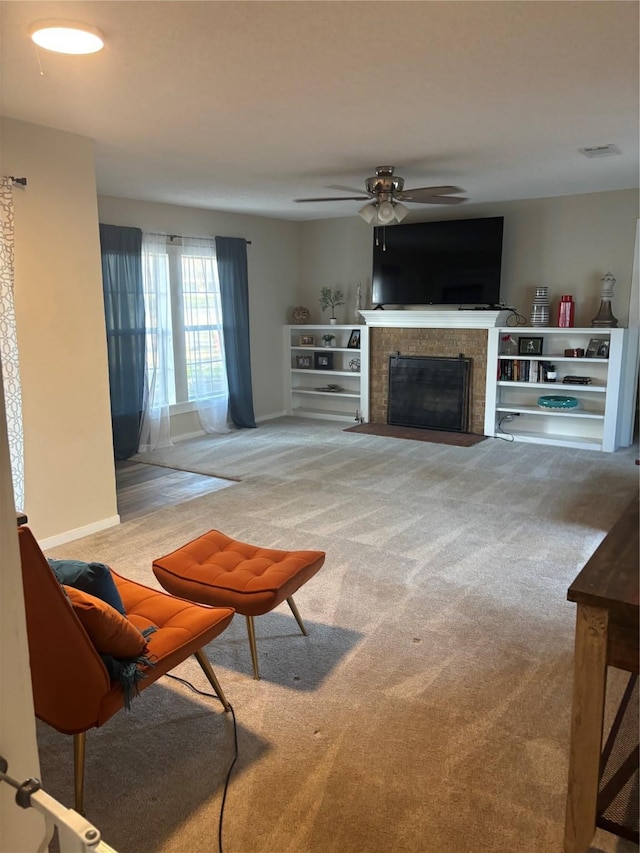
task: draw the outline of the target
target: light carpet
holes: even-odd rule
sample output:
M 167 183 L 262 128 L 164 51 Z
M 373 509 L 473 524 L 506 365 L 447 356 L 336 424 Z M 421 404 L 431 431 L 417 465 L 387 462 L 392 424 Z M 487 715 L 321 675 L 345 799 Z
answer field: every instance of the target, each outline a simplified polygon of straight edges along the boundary
M 268 547 L 325 549 L 326 565 L 295 597 L 310 634 L 302 637 L 286 605 L 256 621 L 262 681 L 253 681 L 244 620 L 240 617 L 206 649 L 238 719 L 240 756 L 230 782 L 223 827 L 224 853 L 479 853 L 543 853 L 562 850 L 573 657 L 575 606 L 565 600 L 568 586 L 639 486 L 633 451 L 608 454 L 489 440 L 468 448 L 345 433 L 341 424 L 290 418 L 219 438 L 198 438 L 137 459 L 242 480 L 238 484 L 59 547 L 47 555 L 108 562 L 118 572 L 156 587 L 151 560 L 212 528 Z M 165 678 L 138 697 L 130 713 L 121 713 L 87 737 L 86 812 L 119 853 L 188 853 L 217 850 L 217 829 L 224 779 L 232 754 L 232 723 L 216 704 Z M 73 800 L 71 739 L 38 725 L 45 790 L 71 806 Z M 196 663 L 186 663 L 176 671 L 205 691 L 209 688 Z M 638 850 L 599 832 L 594 850 Z M 613 671 L 607 719 L 626 680 Z

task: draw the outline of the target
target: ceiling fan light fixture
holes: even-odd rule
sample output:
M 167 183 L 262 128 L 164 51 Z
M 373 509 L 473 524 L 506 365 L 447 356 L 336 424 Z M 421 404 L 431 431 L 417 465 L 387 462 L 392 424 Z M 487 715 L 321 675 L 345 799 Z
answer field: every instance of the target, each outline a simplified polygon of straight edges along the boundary
M 379 225 L 390 225 L 395 219 L 394 207 L 391 201 L 386 200 L 379 203 L 377 211 L 377 219 Z
M 409 213 L 409 208 L 399 202 L 394 202 L 394 211 L 395 217 L 398 223 L 402 222 Z
M 375 202 L 370 202 L 360 209 L 359 214 L 367 223 L 367 224 L 371 225 L 377 213 L 377 206 Z
M 360 209 L 359 214 L 369 225 L 378 226 L 388 226 L 400 223 L 409 214 L 409 209 L 404 205 L 398 202 L 392 202 L 387 200 L 380 202 L 374 201 L 370 202 Z
M 30 37 L 37 45 L 47 50 L 60 53 L 75 55 L 84 55 L 98 52 L 103 49 L 105 42 L 104 35 L 96 28 L 80 23 L 58 20 L 45 20 L 33 24 L 29 30 Z

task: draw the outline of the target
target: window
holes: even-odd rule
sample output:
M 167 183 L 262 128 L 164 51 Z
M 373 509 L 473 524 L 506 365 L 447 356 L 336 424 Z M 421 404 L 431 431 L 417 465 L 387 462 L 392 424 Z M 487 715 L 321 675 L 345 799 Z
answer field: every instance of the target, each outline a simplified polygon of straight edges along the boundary
M 214 240 L 178 239 L 145 234 L 143 242 L 143 281 L 146 321 L 146 368 L 153 385 L 150 392 L 156 406 L 173 405 L 227 396 L 227 384 L 222 331 L 222 313 Z

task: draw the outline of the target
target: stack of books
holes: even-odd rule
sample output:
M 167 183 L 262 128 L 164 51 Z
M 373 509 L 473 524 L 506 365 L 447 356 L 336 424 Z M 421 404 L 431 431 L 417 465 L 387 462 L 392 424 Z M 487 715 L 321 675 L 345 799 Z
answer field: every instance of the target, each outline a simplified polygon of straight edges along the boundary
M 590 376 L 581 376 L 569 375 L 564 377 L 562 381 L 565 384 L 569 384 L 586 385 L 591 384 L 592 380 Z

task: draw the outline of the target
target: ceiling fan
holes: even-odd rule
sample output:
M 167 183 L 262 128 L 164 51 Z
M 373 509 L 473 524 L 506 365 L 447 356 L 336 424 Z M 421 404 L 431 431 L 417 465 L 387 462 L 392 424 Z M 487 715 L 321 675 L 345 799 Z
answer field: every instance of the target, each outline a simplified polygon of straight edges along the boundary
M 423 187 L 404 190 L 404 178 L 394 175 L 394 166 L 380 166 L 375 169 L 375 176 L 365 179 L 366 195 L 346 197 L 332 197 L 295 199 L 296 202 L 318 202 L 351 200 L 369 202 L 358 212 L 368 223 L 374 225 L 391 225 L 401 222 L 410 211 L 402 202 L 426 204 L 460 204 L 468 199 L 454 196 L 450 194 L 464 192 L 461 188 L 454 186 L 441 186 Z

